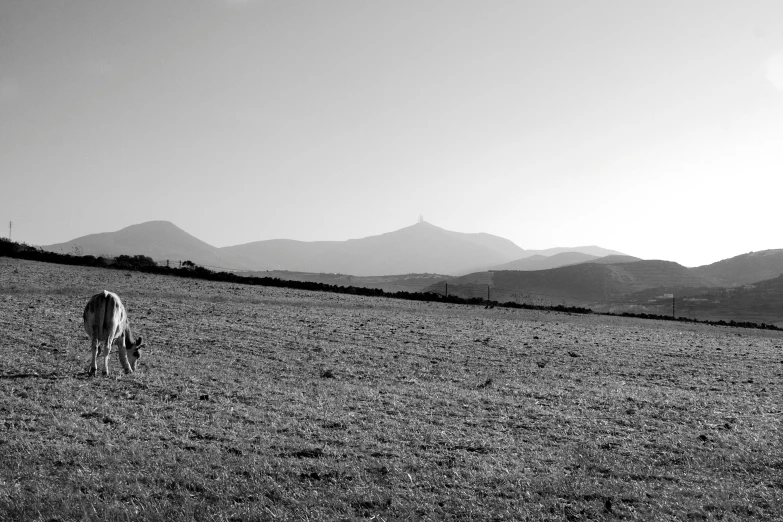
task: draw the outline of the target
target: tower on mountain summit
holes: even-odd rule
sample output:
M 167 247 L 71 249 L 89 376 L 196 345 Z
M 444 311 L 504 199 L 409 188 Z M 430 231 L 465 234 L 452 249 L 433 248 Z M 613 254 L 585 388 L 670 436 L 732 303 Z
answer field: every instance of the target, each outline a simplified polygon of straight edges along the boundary
M 421 213 L 419 216 L 418 222 L 419 224 L 424 222 L 423 216 Z

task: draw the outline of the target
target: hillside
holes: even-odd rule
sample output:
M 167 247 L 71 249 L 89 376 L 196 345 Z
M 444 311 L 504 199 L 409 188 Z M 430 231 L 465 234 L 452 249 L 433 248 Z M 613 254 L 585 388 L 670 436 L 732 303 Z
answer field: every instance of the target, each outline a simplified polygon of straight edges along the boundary
M 609 264 L 630 263 L 638 261 L 642 261 L 642 259 L 634 256 L 624 255 L 609 255 L 607 256 L 601 257 L 586 261 L 592 263 Z
M 550 269 L 599 259 L 596 256 L 579 252 L 563 252 L 549 256 L 545 256 L 539 254 L 519 259 L 493 267 L 490 270 L 522 270 L 526 271 Z
M 527 257 L 537 255 L 548 257 L 563 253 L 576 252 L 589 255 L 598 258 L 613 255 L 625 256 L 626 254 L 594 245 L 587 245 L 589 246 L 565 247 L 557 247 L 545 249 L 533 250 L 525 250 L 525 255 L 521 257 Z
M 722 289 L 697 296 L 685 301 L 687 307 L 684 311 L 691 310 L 696 318 L 716 319 L 757 322 L 783 326 L 783 275 L 774 278 L 739 287 Z
M 464 297 L 485 297 L 489 294 L 493 300 L 548 304 L 586 305 L 597 311 L 645 313 L 668 316 L 672 313 L 672 295 L 675 295 L 675 314 L 680 317 L 704 320 L 743 321 L 783 326 L 783 275 L 758 282 L 731 287 L 720 287 L 714 280 L 676 263 L 665 261 L 632 261 L 605 265 L 598 259 L 581 264 L 540 271 L 495 271 L 479 272 L 456 278 L 432 286 L 427 290 L 442 293 L 448 289 L 449 294 Z M 775 254 L 753 257 L 749 263 L 746 255 L 733 262 L 733 268 L 750 265 L 774 267 Z M 717 264 L 723 269 L 728 265 Z
M 285 239 L 275 239 L 255 242 L 234 246 L 219 248 L 221 253 L 235 260 L 243 266 L 255 271 L 268 270 L 282 270 L 298 272 L 330 272 L 321 264 L 321 260 L 331 255 L 334 251 L 339 249 L 339 242 L 333 241 L 321 241 L 307 242 Z
M 671 289 L 676 298 L 675 316 L 703 320 L 743 321 L 783 326 L 783 275 L 776 278 L 736 287 L 703 289 L 692 288 Z M 626 311 L 670 315 L 672 306 L 671 298 L 661 296 L 661 292 L 643 291 L 628 296 L 620 306 L 608 307 L 596 307 L 597 310 Z
M 80 250 L 82 255 L 109 256 L 142 254 L 159 261 L 169 259 L 173 262 L 188 260 L 200 265 L 219 267 L 241 267 L 236 260 L 228 257 L 217 248 L 206 243 L 189 234 L 169 221 L 151 221 L 135 225 L 132 225 L 115 232 L 98 233 L 80 237 L 70 241 L 41 247 L 45 250 L 66 253 L 74 253 Z
M 748 253 L 737 256 L 704 266 L 697 267 L 690 269 L 697 275 L 711 279 L 715 284 L 728 287 L 742 285 L 775 278 L 783 274 L 783 249 L 775 249 Z
M 685 267 L 674 262 L 653 260 L 613 264 L 585 263 L 546 270 L 532 271 L 500 271 L 471 274 L 449 280 L 449 293 L 469 297 L 483 294 L 487 285 L 491 285 L 492 299 L 500 301 L 508 300 L 529 301 L 563 301 L 569 304 L 590 304 L 616 300 L 626 295 L 652 288 L 685 287 L 715 287 L 711 281 L 693 274 Z

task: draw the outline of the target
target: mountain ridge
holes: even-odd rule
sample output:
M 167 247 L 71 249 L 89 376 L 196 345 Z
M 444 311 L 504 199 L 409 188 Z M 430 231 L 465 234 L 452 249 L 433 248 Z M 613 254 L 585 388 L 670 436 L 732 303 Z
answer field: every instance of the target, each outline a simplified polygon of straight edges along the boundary
M 415 273 L 463 273 L 488 264 L 500 264 L 523 255 L 525 251 L 508 239 L 486 233 L 466 233 L 451 231 L 423 222 L 379 235 L 343 241 L 301 241 L 286 239 L 265 240 L 218 248 L 196 238 L 169 221 L 156 220 L 132 225 L 114 232 L 102 232 L 78 237 L 69 241 L 43 246 L 42 249 L 60 252 L 79 252 L 98 256 L 145 255 L 160 261 L 169 259 L 174 262 L 188 260 L 204 266 L 232 270 L 285 270 L 309 272 L 337 272 L 361 276 Z
M 709 278 L 719 285 L 728 287 L 744 285 L 775 278 L 783 274 L 783 249 L 769 249 L 739 255 L 710 264 L 692 268 L 694 272 Z
M 264 240 L 221 248 L 221 251 L 247 264 L 255 260 L 254 270 L 285 270 L 305 272 L 341 273 L 359 276 L 390 275 L 413 273 L 441 273 L 448 274 L 472 269 L 485 264 L 487 260 L 505 261 L 525 251 L 505 238 L 484 233 L 471 234 L 449 231 L 425 222 L 420 223 L 378 235 L 342 241 L 325 241 L 308 242 L 289 240 Z
M 571 252 L 577 252 L 598 257 L 603 257 L 611 255 L 618 255 L 623 256 L 628 255 L 621 252 L 605 248 L 595 245 L 584 245 L 586 246 L 568 247 L 556 247 L 545 249 L 536 249 L 526 250 L 525 253 L 531 255 L 542 255 L 548 257 L 559 254 Z
M 589 305 L 616 300 L 633 293 L 655 288 L 679 287 L 690 288 L 708 288 L 718 286 L 709 279 L 693 273 L 687 268 L 675 262 L 658 260 L 643 260 L 610 264 L 587 262 L 543 270 L 523 271 L 509 270 L 478 272 L 449 280 L 449 293 L 463 297 L 476 297 L 475 292 L 485 292 L 484 287 L 490 286 L 493 299 L 498 301 L 528 299 L 532 296 L 539 301 L 557 302 L 565 301 L 569 304 Z M 432 291 L 438 291 L 437 286 L 433 284 Z
M 423 222 L 379 235 L 343 241 L 300 241 L 288 239 L 265 240 L 224 247 L 215 247 L 193 236 L 169 221 L 155 220 L 132 225 L 114 232 L 100 232 L 79 237 L 65 242 L 42 246 L 46 250 L 67 253 L 81 252 L 85 254 L 113 256 L 143 254 L 160 261 L 169 259 L 173 262 L 189 260 L 207 267 L 235 270 L 284 270 L 308 272 L 337 272 L 371 276 L 413 273 L 440 273 L 450 275 L 464 275 L 488 269 L 497 270 L 515 262 L 531 265 L 539 262 L 544 266 L 551 266 L 558 258 L 581 257 L 587 262 L 607 264 L 634 262 L 637 258 L 592 245 L 588 247 L 559 247 L 542 250 L 525 250 L 506 238 L 485 233 L 464 233 L 451 231 Z M 690 269 L 694 274 L 705 277 L 715 286 L 738 286 L 776 277 L 783 273 L 783 249 L 770 249 L 740 255 Z M 367 246 L 400 237 L 407 236 L 408 243 L 393 249 L 368 255 Z M 468 253 L 467 257 L 462 257 L 455 245 L 463 245 Z M 450 246 L 440 256 L 432 252 L 444 245 Z M 352 262 L 340 262 L 341 256 L 356 259 Z M 392 266 L 391 257 L 400 261 L 399 266 Z M 259 254 L 266 258 L 266 263 L 258 261 Z M 596 259 L 589 260 L 586 256 L 599 254 Z M 422 262 L 413 261 L 422 253 Z M 382 273 L 387 267 L 392 273 Z M 325 259 L 328 265 L 318 264 Z M 586 249 L 582 253 L 572 249 Z M 526 268 L 542 269 L 535 266 Z
M 546 256 L 541 254 L 525 257 L 500 265 L 490 268 L 491 271 L 514 270 L 520 270 L 527 271 L 542 270 L 575 264 L 585 262 L 590 262 L 600 257 L 576 251 L 569 251 Z

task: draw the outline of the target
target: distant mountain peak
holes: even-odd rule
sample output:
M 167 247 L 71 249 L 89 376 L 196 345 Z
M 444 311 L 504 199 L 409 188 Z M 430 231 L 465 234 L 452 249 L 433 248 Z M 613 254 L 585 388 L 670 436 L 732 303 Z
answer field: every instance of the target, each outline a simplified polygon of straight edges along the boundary
M 124 234 L 143 231 L 153 233 L 182 233 L 192 237 L 192 236 L 174 224 L 173 222 L 165 220 L 153 220 L 127 226 L 112 233 L 119 234 Z
M 202 241 L 181 229 L 171 222 L 163 220 L 154 220 L 128 226 L 113 232 L 102 232 L 79 237 L 67 242 L 41 247 L 46 250 L 68 253 L 78 251 L 84 254 L 100 256 L 131 255 L 147 255 L 158 261 L 183 261 L 188 260 L 205 266 L 235 268 L 246 268 L 236 265 L 216 248 Z
M 486 264 L 506 262 L 523 254 L 524 250 L 505 238 L 484 233 L 465 233 L 446 230 L 422 219 L 414 224 L 389 232 L 345 241 L 323 242 L 306 242 L 284 245 L 267 241 L 263 241 L 221 248 L 222 252 L 240 259 L 246 264 L 256 263 L 256 270 L 278 270 L 282 269 L 306 272 L 341 273 L 359 276 L 374 276 L 410 273 L 441 273 L 450 274 L 471 271 Z
M 426 221 L 420 221 L 408 227 L 405 227 L 401 230 L 409 229 L 413 229 L 430 230 L 442 231 L 446 230 L 431 223 Z
M 144 222 L 127 226 L 123 229 L 135 228 L 148 227 L 167 227 L 179 229 L 173 222 L 165 220 L 152 220 Z

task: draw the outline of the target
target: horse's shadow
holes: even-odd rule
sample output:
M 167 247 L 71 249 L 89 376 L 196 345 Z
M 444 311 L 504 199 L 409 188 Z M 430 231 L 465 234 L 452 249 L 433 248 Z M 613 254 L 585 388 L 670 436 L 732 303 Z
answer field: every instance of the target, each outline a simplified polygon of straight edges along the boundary
M 95 377 L 89 374 L 87 370 L 80 371 L 74 373 L 57 371 L 43 372 L 39 372 L 32 370 L 34 371 L 11 373 L 0 373 L 0 380 L 34 379 L 49 380 L 51 381 L 67 379 L 73 379 L 86 380 Z
M 0 374 L 0 379 L 10 380 L 15 379 L 37 378 L 41 379 L 56 380 L 67 377 L 56 372 L 45 373 L 31 372 L 26 373 Z

